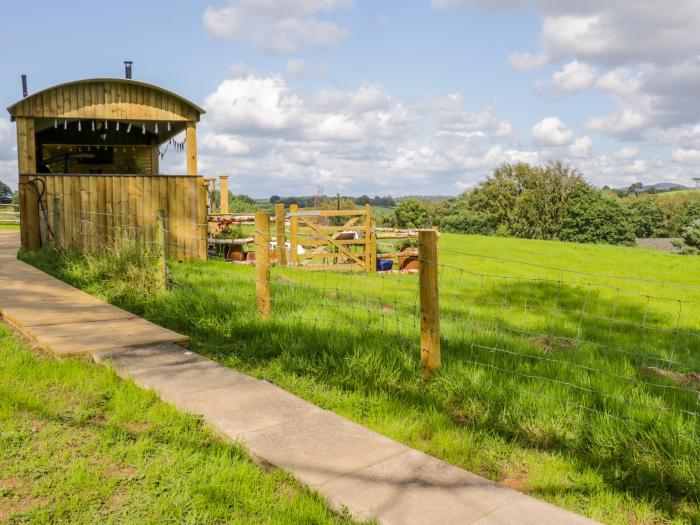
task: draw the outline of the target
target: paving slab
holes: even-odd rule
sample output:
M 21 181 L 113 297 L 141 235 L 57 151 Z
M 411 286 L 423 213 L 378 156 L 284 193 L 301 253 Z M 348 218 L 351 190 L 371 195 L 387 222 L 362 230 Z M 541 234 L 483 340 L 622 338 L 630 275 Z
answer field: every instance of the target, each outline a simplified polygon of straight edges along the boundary
M 207 359 L 183 347 L 167 343 L 139 346 L 104 350 L 91 352 L 94 360 L 100 363 L 110 363 L 121 373 L 130 373 L 152 368 L 182 364 L 207 362 Z
M 402 454 L 322 485 L 321 490 L 329 498 L 336 508 L 348 507 L 353 509 L 358 516 L 366 519 L 377 518 L 382 523 L 396 525 L 419 525 L 427 523 L 482 523 L 501 523 L 490 518 L 506 519 L 505 523 L 525 523 L 525 517 L 534 519 L 534 523 L 592 523 L 587 519 L 541 502 L 415 450 L 410 450 Z M 532 508 L 528 508 L 521 500 L 532 503 Z M 534 513 L 520 515 L 520 509 Z M 505 509 L 515 509 L 519 511 L 508 513 Z
M 0 231 L 0 314 L 23 331 L 45 349 L 58 355 L 67 355 L 128 346 L 164 342 L 185 342 L 187 337 L 149 322 L 121 309 L 108 304 L 49 275 L 16 259 L 20 241 L 19 233 L 14 231 Z
M 216 389 L 226 386 L 245 384 L 257 381 L 253 378 L 239 373 L 208 360 L 202 362 L 192 363 L 178 363 L 151 368 L 145 368 L 128 372 L 128 376 L 134 379 L 137 384 L 141 386 L 154 389 L 161 397 L 179 406 L 187 398 L 194 393 Z
M 304 418 L 312 414 L 322 413 L 322 409 L 265 381 L 256 380 L 248 383 L 232 385 L 188 395 L 179 406 L 190 412 L 203 416 L 221 433 L 233 439 L 241 439 L 245 433 L 266 428 Z
M 242 433 L 234 433 L 231 437 L 238 439 L 244 443 L 251 454 L 281 468 L 291 471 L 297 479 L 311 486 L 316 486 L 351 473 L 409 450 L 405 446 L 328 411 L 322 411 L 304 415 L 297 419 L 259 430 Z
M 188 340 L 185 336 L 153 324 L 143 319 L 138 317 L 134 318 L 86 322 L 36 325 L 28 327 L 28 331 L 40 346 L 58 355 L 79 354 L 99 350 L 166 341 L 173 342 L 182 342 Z

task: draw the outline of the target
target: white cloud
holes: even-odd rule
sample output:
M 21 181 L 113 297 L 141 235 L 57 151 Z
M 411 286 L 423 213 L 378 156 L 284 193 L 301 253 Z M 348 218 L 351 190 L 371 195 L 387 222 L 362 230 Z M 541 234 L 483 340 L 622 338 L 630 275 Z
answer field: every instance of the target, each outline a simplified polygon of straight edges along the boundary
M 201 151 L 205 153 L 210 152 L 216 152 L 217 154 L 234 155 L 242 155 L 250 152 L 250 146 L 230 135 L 226 134 L 203 133 L 198 142 Z
M 568 93 L 573 93 L 587 89 L 593 86 L 598 76 L 596 69 L 588 64 L 575 60 L 568 63 L 560 70 L 555 71 L 552 77 L 552 83 L 559 92 Z
M 245 78 L 228 79 L 222 82 L 213 93 L 205 98 L 204 107 L 208 112 L 207 119 L 219 130 L 232 133 L 258 133 L 283 132 L 298 129 L 304 117 L 303 103 L 297 96 L 289 91 L 282 77 L 278 75 L 265 78 L 251 75 Z
M 534 162 L 540 159 L 539 152 L 520 147 L 509 121 L 498 118 L 490 106 L 470 110 L 464 96 L 456 94 L 410 103 L 397 101 L 376 84 L 365 85 L 353 90 L 324 89 L 303 97 L 290 88 L 282 75 L 262 75 L 238 66 L 235 76 L 225 80 L 203 101 L 207 114 L 200 125 L 201 165 L 206 172 L 231 171 L 237 175 L 231 179 L 232 191 L 256 194 L 296 194 L 316 191 L 316 185 L 321 184 L 330 192 L 364 193 L 369 191 L 401 193 L 420 192 L 454 192 L 457 181 L 476 183 L 498 163 L 519 160 Z M 585 141 L 576 145 L 585 149 Z
M 535 144 L 543 146 L 563 146 L 571 144 L 574 138 L 573 132 L 557 117 L 547 117 L 535 124 L 532 129 L 532 133 Z
M 575 140 L 569 147 L 569 156 L 576 158 L 586 158 L 590 157 L 593 149 L 593 143 L 592 139 L 588 136 L 584 136 Z
M 352 6 L 352 0 L 232 0 L 223 7 L 207 7 L 202 16 L 203 25 L 212 35 L 218 38 L 245 42 L 261 50 L 276 53 L 292 53 L 308 47 L 326 47 L 336 44 L 347 36 L 347 30 L 332 21 L 317 19 L 316 14 Z
M 700 23 L 700 8 L 697 0 L 676 0 L 671 4 L 666 5 L 650 0 L 618 0 L 614 2 L 597 0 L 432 0 L 433 7 L 440 9 L 471 6 L 490 10 L 514 8 L 531 5 L 537 8 L 542 18 L 542 31 L 540 37 L 540 51 L 519 56 L 531 59 L 539 67 L 545 63 L 557 61 L 570 56 L 611 66 L 617 66 L 632 62 L 645 62 L 659 64 L 671 64 L 680 57 L 700 54 L 700 32 L 696 31 Z
M 616 159 L 627 160 L 631 159 L 635 157 L 639 154 L 639 149 L 634 147 L 624 147 L 619 149 L 612 154 Z
M 697 94 L 700 87 L 700 7 L 700 0 L 677 0 L 667 5 L 654 0 L 617 0 L 613 2 L 602 0 L 432 0 L 432 6 L 437 9 L 475 7 L 490 11 L 534 7 L 542 20 L 538 47 L 533 50 L 515 50 L 508 59 L 512 66 L 522 70 L 537 69 L 549 64 L 564 64 L 546 82 L 538 81 L 536 88 L 553 87 L 556 94 L 573 93 L 588 89 L 596 89 L 609 95 L 617 106 L 610 114 L 593 116 L 587 123 L 587 130 L 635 140 L 664 129 L 696 124 L 700 119 L 700 107 L 697 103 Z
M 676 161 L 685 164 L 700 164 L 700 149 L 689 149 L 679 148 L 674 150 L 672 154 L 672 158 Z

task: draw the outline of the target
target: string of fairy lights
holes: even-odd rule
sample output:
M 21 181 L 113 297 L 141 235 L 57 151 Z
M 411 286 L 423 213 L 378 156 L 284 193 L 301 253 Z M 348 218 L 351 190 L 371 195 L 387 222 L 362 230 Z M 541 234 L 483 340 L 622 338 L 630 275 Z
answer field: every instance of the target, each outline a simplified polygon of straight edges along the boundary
M 103 141 L 107 141 L 107 132 L 111 127 L 112 131 L 129 133 L 133 131 L 145 135 L 150 132 L 158 136 L 163 130 L 170 134 L 173 130 L 173 124 L 169 121 L 152 123 L 152 129 L 148 129 L 149 124 L 142 122 L 140 126 L 129 121 L 128 122 L 104 120 L 92 120 L 86 121 L 82 119 L 73 120 L 69 119 L 54 119 L 53 125 L 54 129 L 62 129 L 67 132 L 70 124 L 75 122 L 78 132 L 88 131 L 92 133 L 100 133 Z M 89 152 L 94 150 L 117 151 L 121 150 L 125 153 L 129 148 L 134 152 L 138 145 L 114 145 L 104 144 L 76 145 L 62 144 L 55 147 L 59 150 L 66 148 L 70 152 Z M 162 159 L 170 148 L 177 153 L 185 150 L 186 137 L 179 141 L 172 137 L 167 140 L 164 151 L 158 146 L 158 155 Z

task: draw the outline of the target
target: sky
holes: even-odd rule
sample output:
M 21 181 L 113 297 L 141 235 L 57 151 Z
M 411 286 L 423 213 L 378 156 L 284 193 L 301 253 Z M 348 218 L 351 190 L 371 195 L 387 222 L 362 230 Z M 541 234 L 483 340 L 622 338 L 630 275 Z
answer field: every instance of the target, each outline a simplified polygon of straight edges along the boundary
M 0 38 L 0 96 L 6 108 L 21 97 L 20 74 L 27 73 L 30 93 L 63 82 L 85 78 L 123 76 L 123 60 L 134 60 L 134 78 L 172 90 L 207 109 L 198 127 L 199 171 L 208 178 L 227 172 L 232 192 L 259 197 L 323 193 L 353 195 L 457 194 L 474 186 L 502 162 L 544 163 L 560 159 L 576 168 L 595 186 L 626 187 L 633 183 L 675 182 L 691 186 L 700 169 L 700 0 L 442 0 L 220 0 L 189 2 L 123 0 L 117 3 L 76 0 L 62 2 L 37 0 L 3 4 Z M 6 112 L 0 121 L 0 180 L 17 187 L 16 128 Z M 163 172 L 184 173 L 184 156 L 169 150 L 161 167 Z

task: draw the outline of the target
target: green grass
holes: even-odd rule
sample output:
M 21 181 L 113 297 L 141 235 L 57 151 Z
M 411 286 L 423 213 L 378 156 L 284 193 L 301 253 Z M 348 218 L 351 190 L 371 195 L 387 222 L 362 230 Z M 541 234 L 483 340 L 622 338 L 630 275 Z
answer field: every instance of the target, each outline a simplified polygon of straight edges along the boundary
M 681 195 L 685 196 L 694 195 L 700 195 L 700 189 L 690 188 L 691 189 L 669 191 L 656 194 L 654 195 L 661 200 Z
M 644 372 L 649 365 L 679 374 L 700 371 L 700 304 L 685 301 L 700 300 L 700 259 L 628 248 L 444 234 L 441 239 L 440 275 L 443 369 L 432 382 L 421 382 L 418 369 L 417 280 L 415 276 L 273 270 L 273 319 L 264 323 L 255 315 L 254 268 L 215 261 L 170 265 L 174 287 L 162 296 L 144 296 L 122 282 L 125 274 L 98 257 L 26 255 L 26 259 L 74 284 L 163 325 L 190 335 L 192 348 L 227 365 L 264 379 L 416 448 L 550 502 L 609 523 L 641 523 L 700 522 L 700 447 L 698 441 L 698 398 L 693 385 L 679 389 L 676 380 Z M 597 275 L 584 275 L 512 262 L 521 261 Z
M 0 230 L 15 230 L 19 231 L 19 223 L 0 223 Z
M 318 498 L 279 471 L 266 472 L 251 461 L 240 447 L 221 441 L 196 418 L 181 413 L 159 401 L 154 393 L 141 390 L 132 383 L 119 379 L 113 371 L 80 359 L 54 360 L 33 352 L 0 322 L 0 514 L 0 523 L 70 523 L 74 524 L 117 523 L 159 524 L 164 523 L 276 523 L 280 524 L 349 522 L 332 514 Z

